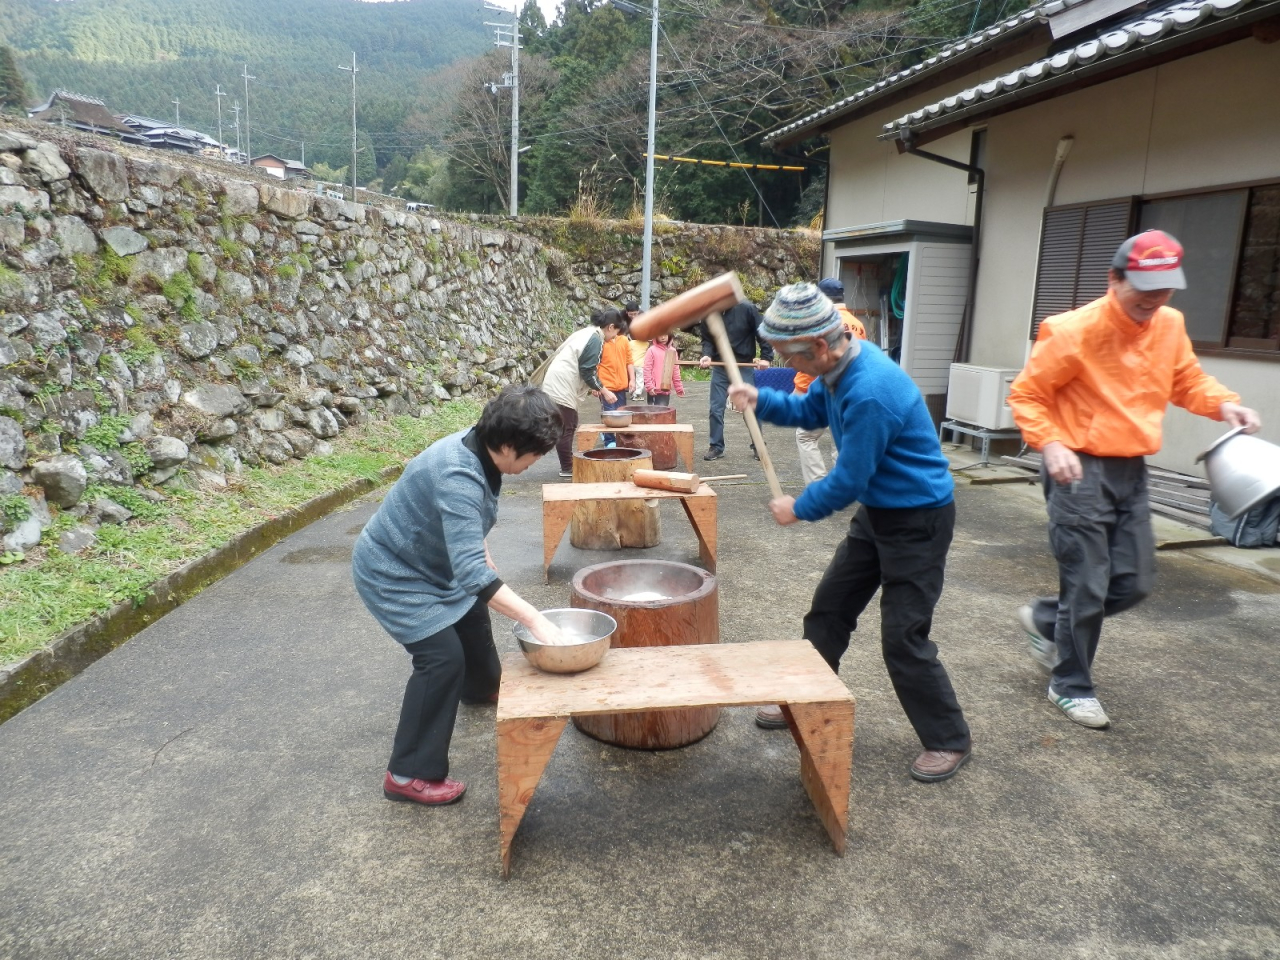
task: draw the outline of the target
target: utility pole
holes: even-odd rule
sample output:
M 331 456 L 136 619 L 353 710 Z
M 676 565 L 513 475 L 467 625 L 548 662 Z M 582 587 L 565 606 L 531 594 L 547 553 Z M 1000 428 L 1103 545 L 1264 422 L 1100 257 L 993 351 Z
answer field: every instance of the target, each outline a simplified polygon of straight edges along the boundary
M 218 140 L 220 157 L 225 160 L 225 147 L 223 140 L 221 108 L 221 99 L 228 95 L 220 90 L 220 84 L 217 84 L 215 90 L 215 102 L 217 106 Z
M 495 46 L 508 46 L 512 47 L 510 74 L 505 77 L 501 87 L 510 87 L 512 91 L 512 101 L 509 203 L 509 212 L 512 217 L 518 216 L 519 116 L 519 55 L 520 43 L 519 20 L 519 4 L 512 10 L 513 20 L 511 25 L 485 22 L 485 25 L 497 27 Z M 486 2 L 485 10 L 507 12 L 506 8 Z M 490 89 L 496 94 L 499 85 L 493 84 Z M 509 30 L 509 40 L 503 34 Z
M 352 80 L 352 193 L 353 203 L 357 198 L 357 136 L 356 113 L 356 98 L 355 79 L 358 71 L 356 64 L 356 55 L 353 50 L 352 57 L 352 63 L 350 67 L 340 66 L 339 70 L 350 71 Z
M 180 126 L 180 100 L 175 98 L 175 99 L 171 101 L 175 106 L 175 126 Z
M 238 100 L 235 100 L 233 109 L 236 117 L 234 125 L 236 131 L 237 145 L 236 150 L 238 156 L 243 157 L 244 155 L 241 150 L 240 125 L 240 120 L 239 120 L 241 108 Z
M 251 163 L 250 124 L 249 101 L 249 82 L 258 79 L 248 74 L 248 68 L 246 62 L 242 75 L 244 80 L 245 94 L 245 104 L 244 108 L 245 114 L 245 151 L 246 163 Z
M 640 305 L 642 311 L 647 311 L 650 305 L 651 265 L 653 221 L 654 163 L 656 128 L 656 88 L 659 24 L 659 0 L 651 0 L 651 42 L 648 110 L 648 147 L 646 155 L 646 174 L 642 263 L 641 296 Z M 613 7 L 633 15 L 642 15 L 643 9 L 628 0 L 607 0 Z
M 659 0 L 652 0 L 651 58 L 650 69 L 648 113 L 648 149 L 647 153 L 643 243 L 642 254 L 641 311 L 647 311 L 650 306 L 652 235 L 653 225 L 654 162 L 656 123 L 656 87 L 659 23 Z

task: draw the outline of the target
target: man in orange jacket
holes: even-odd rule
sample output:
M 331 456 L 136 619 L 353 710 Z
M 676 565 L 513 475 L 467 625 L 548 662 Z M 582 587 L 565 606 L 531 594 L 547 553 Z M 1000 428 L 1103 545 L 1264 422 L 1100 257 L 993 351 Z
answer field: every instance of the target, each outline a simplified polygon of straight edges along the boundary
M 1041 598 L 1019 611 L 1019 621 L 1029 640 L 1031 656 L 1052 672 L 1047 697 L 1075 722 L 1098 730 L 1111 724 L 1096 696 L 1091 672 L 1104 618 L 1135 606 L 1151 592 L 1155 576 L 1154 539 L 1151 527 L 1145 456 L 1161 449 L 1161 421 L 1168 403 L 1254 433 L 1261 425 L 1257 412 L 1239 405 L 1240 398 L 1202 370 L 1187 337 L 1182 314 L 1166 305 L 1175 289 L 1186 289 L 1181 245 L 1167 233 L 1153 229 L 1124 241 L 1112 261 L 1107 295 L 1081 308 L 1043 321 L 1027 366 L 1014 382 L 1008 400 L 1026 443 L 1041 450 L 1051 549 L 1059 565 L 1059 596 Z

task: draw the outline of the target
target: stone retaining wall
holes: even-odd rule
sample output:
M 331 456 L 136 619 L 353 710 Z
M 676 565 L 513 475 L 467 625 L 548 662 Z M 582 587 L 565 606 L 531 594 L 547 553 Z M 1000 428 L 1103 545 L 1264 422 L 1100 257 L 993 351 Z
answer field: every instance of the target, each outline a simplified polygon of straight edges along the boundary
M 40 125 L 0 126 L 0 559 L 10 560 L 39 544 L 54 509 L 73 511 L 83 522 L 56 546 L 72 552 L 90 546 L 98 524 L 128 521 L 129 509 L 101 491 L 129 487 L 135 496 L 162 498 L 165 484 L 190 481 L 217 487 L 246 465 L 277 464 L 327 451 L 331 438 L 365 418 L 412 414 L 452 397 L 487 398 L 507 383 L 521 381 L 594 308 L 638 293 L 639 225 L 467 216 L 457 221 L 333 199 L 256 180 L 228 179 L 167 153 L 134 149 Z M 817 252 L 816 237 L 792 232 L 661 224 L 655 232 L 654 299 L 664 298 L 724 269 L 739 269 L 752 296 L 763 301 L 778 284 L 810 274 Z

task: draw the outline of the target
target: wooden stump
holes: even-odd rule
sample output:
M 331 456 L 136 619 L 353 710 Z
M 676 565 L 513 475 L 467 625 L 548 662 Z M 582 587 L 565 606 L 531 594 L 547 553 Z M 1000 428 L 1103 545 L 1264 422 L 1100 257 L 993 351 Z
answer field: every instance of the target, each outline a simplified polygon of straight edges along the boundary
M 674 436 L 667 434 L 633 434 L 621 429 L 616 434 L 619 447 L 646 449 L 652 454 L 654 470 L 674 470 L 677 463 L 677 450 Z M 676 424 L 676 411 L 674 407 L 654 405 L 628 405 L 619 409 L 633 414 L 632 423 L 636 425 L 651 424 Z
M 628 499 L 613 501 L 604 500 L 584 502 L 575 506 L 570 525 L 570 543 L 579 549 L 616 550 L 625 547 L 650 547 L 659 544 L 661 535 L 659 503 L 655 500 Z M 652 468 L 652 458 L 647 450 L 619 447 L 575 452 L 573 464 L 573 482 L 580 483 L 627 481 L 638 468 L 648 469 Z
M 611 645 L 615 648 L 719 643 L 717 578 L 701 568 L 669 561 L 630 560 L 595 565 L 579 570 L 572 582 L 571 606 L 607 612 L 618 624 Z M 572 719 L 578 729 L 592 737 L 618 746 L 642 749 L 667 749 L 688 745 L 705 737 L 718 724 L 719 707 L 694 708 L 576 716 Z

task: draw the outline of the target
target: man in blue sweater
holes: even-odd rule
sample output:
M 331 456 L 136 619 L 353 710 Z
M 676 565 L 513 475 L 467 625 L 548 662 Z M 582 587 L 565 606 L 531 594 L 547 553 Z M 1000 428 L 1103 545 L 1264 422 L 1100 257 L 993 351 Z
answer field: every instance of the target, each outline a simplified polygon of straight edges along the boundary
M 829 427 L 839 453 L 835 468 L 796 497 L 784 496 L 769 503 L 779 525 L 819 520 L 858 501 L 861 505 L 817 588 L 804 622 L 804 635 L 836 672 L 859 616 L 877 591 L 881 590 L 882 654 L 896 693 L 924 748 L 908 770 L 913 778 L 930 783 L 951 778 L 971 756 L 970 732 L 935 644 L 929 638 L 933 611 L 943 586 L 945 564 L 955 521 L 952 477 L 923 398 L 910 378 L 872 343 L 849 339 L 834 305 L 811 283 L 782 287 L 766 313 L 759 331 L 790 368 L 816 377 L 807 394 L 796 396 L 744 384 L 729 391 L 736 408 L 754 407 L 760 420 L 808 430 Z M 756 722 L 767 729 L 787 726 L 778 706 L 760 709 Z

